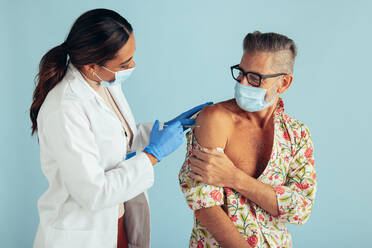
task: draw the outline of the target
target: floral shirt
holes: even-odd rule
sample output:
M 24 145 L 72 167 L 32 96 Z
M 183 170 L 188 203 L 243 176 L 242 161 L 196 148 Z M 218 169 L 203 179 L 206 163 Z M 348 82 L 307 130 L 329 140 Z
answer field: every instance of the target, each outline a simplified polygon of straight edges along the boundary
M 313 153 L 313 146 L 309 130 L 305 125 L 284 113 L 284 105 L 281 98 L 274 112 L 274 140 L 272 153 L 266 168 L 257 179 L 261 182 L 272 186 L 276 193 L 280 213 L 279 217 L 273 217 L 266 211 L 233 189 L 214 186 L 195 181 L 189 177 L 190 170 L 189 166 L 190 162 L 189 158 L 193 153 L 194 149 L 201 149 L 192 131 L 187 133 L 187 152 L 185 161 L 179 173 L 179 182 L 189 207 L 193 210 L 215 206 L 222 206 L 237 229 L 252 247 L 292 247 L 291 236 L 285 225 L 287 223 L 300 225 L 305 223 L 308 219 L 313 205 L 316 192 L 316 177 Z M 194 216 L 194 226 L 192 230 L 189 246 L 198 248 L 209 247 L 221 247 L 214 238 L 200 222 Z

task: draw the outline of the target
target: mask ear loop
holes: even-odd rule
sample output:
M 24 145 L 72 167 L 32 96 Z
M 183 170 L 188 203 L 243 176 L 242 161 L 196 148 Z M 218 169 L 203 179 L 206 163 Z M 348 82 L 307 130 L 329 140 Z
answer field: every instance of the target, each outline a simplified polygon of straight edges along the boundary
M 99 80 L 103 81 L 102 78 L 99 77 L 98 74 L 93 71 L 92 74 L 98 78 Z
M 95 76 L 100 80 L 102 81 L 100 82 L 96 82 L 97 86 L 100 85 L 101 85 L 101 83 L 103 80 L 99 77 L 97 73 L 96 74 L 94 70 L 91 74 L 94 76 Z
M 107 70 L 115 75 L 115 79 L 113 80 L 116 80 L 116 72 L 112 71 L 104 66 L 100 66 L 103 68 Z M 105 81 L 101 79 L 98 75 L 99 74 L 97 74 L 94 72 L 101 81 Z
M 102 66 L 103 68 L 115 74 L 115 73 L 116 72 L 112 71 L 104 66 Z
M 270 88 L 266 89 L 265 102 L 269 104 L 272 104 L 273 102 L 279 94 L 276 92 L 275 96 L 274 96 L 268 101 L 266 101 L 266 97 L 268 96 L 267 94 L 269 91 L 270 90 L 274 87 L 275 87 L 275 91 L 277 91 L 277 88 L 279 83 L 277 83 L 278 79 L 282 78 L 280 76 L 276 81 Z

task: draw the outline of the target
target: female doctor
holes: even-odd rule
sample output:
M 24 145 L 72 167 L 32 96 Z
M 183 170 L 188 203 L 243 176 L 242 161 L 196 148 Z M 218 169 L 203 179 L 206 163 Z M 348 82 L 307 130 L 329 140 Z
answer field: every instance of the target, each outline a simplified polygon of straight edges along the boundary
M 129 77 L 135 66 L 133 59 L 135 43 L 131 25 L 116 12 L 105 9 L 95 9 L 82 14 L 74 23 L 66 40 L 60 45 L 47 52 L 43 57 L 40 63 L 37 86 L 33 94 L 33 102 L 30 109 L 30 115 L 32 122 L 32 134 L 37 132 L 40 148 L 41 168 L 49 183 L 49 189 L 37 200 L 40 220 L 34 243 L 34 248 L 108 248 L 125 247 L 146 248 L 150 246 L 150 224 L 148 200 L 146 190 L 152 186 L 154 181 L 153 166 L 181 146 L 185 126 L 194 124 L 189 117 L 209 103 L 198 106 L 165 123 L 166 127 L 158 121 L 154 123 L 136 125 L 129 106 L 122 92 L 121 83 Z

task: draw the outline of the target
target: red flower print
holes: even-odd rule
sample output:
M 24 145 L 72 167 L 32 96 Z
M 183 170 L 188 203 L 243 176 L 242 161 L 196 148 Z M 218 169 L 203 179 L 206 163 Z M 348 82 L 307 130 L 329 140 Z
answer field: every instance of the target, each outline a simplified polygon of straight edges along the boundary
M 315 181 L 316 178 L 316 174 L 315 172 L 312 176 Z
M 299 138 L 297 132 L 295 131 L 293 131 L 294 136 L 297 138 Z
M 210 193 L 210 197 L 211 196 L 213 200 L 217 201 L 221 201 L 222 197 L 222 195 L 220 191 L 218 190 L 214 190 Z
M 198 200 L 197 203 L 198 204 L 200 205 L 201 204 L 201 200 Z
M 190 204 L 187 205 L 191 208 L 189 209 L 193 209 L 192 205 Z
M 232 222 L 236 222 L 238 219 L 237 215 L 234 215 L 230 217 L 230 219 Z
M 255 247 L 258 241 L 258 238 L 255 234 L 251 236 L 247 239 L 247 243 L 248 242 L 250 246 Z
M 203 244 L 199 239 L 198 243 L 197 248 L 204 248 L 204 245 Z
M 313 166 L 314 164 L 314 160 L 313 159 L 309 159 L 309 161 Z
M 274 179 L 270 176 L 269 179 L 271 181 Z
M 264 219 L 262 215 L 260 213 L 258 217 L 258 218 L 260 221 L 264 221 Z
M 241 205 L 245 204 L 246 199 L 243 195 L 240 199 L 240 203 Z
M 188 188 L 187 184 L 182 184 L 181 188 L 182 187 L 184 189 Z
M 313 153 L 313 149 L 310 147 L 311 148 L 307 148 L 305 152 L 305 156 L 306 158 L 310 158 L 311 157 Z
M 254 209 L 252 208 L 254 207 L 250 207 L 250 212 L 254 218 L 256 218 L 256 214 Z
M 279 213 L 279 215 L 283 215 L 287 213 L 285 212 L 280 210 Z
M 301 137 L 304 138 L 306 137 L 306 132 L 304 131 L 301 132 Z
M 284 103 L 282 99 L 281 98 L 278 102 L 278 107 L 283 108 L 284 107 Z
M 226 191 L 226 195 L 227 197 L 231 196 L 231 192 L 230 188 L 226 187 L 224 187 L 225 193 Z
M 187 159 L 187 165 L 190 165 L 191 163 L 190 159 Z
M 296 152 L 295 151 L 295 150 L 291 148 L 291 152 L 292 158 L 294 156 Z
M 293 220 L 294 219 L 296 221 L 299 219 L 298 216 L 299 215 L 294 216 Z
M 289 142 L 290 140 L 290 139 L 289 135 L 287 131 L 283 131 L 285 132 L 283 133 L 284 139 L 288 140 Z
M 301 189 L 303 190 L 309 188 L 309 184 L 306 184 L 296 183 L 296 186 Z
M 278 103 L 278 104 L 275 111 L 276 111 L 276 114 L 279 114 L 284 112 L 284 104 L 282 100 L 281 99 Z
M 277 179 L 278 179 L 278 175 L 275 175 L 274 178 Z
M 277 186 L 273 188 L 275 189 L 274 190 L 280 195 L 284 194 L 285 192 L 285 191 L 282 187 L 278 186 Z
M 233 199 L 232 204 L 236 204 L 236 201 L 234 200 Z

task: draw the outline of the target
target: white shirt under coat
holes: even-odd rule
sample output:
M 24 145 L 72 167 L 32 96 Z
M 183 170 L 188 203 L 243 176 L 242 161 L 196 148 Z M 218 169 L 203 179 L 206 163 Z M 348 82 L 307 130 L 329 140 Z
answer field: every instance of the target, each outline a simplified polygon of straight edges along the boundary
M 127 151 L 127 140 L 121 123 L 104 101 L 88 84 L 77 69 L 70 62 L 65 77 L 48 94 L 41 108 L 37 118 L 40 152 L 41 168 L 49 183 L 49 187 L 38 200 L 38 206 L 40 221 L 34 242 L 33 248 L 117 248 L 117 240 L 119 204 L 125 201 L 125 222 L 129 247 L 142 248 L 150 247 L 150 214 L 146 190 L 154 184 L 154 173 L 152 164 L 142 149 L 149 144 L 149 136 L 153 123 L 136 125 L 135 121 L 120 85 L 109 87 L 109 90 L 130 127 L 133 133 L 133 144 Z M 125 161 L 126 153 L 137 152 L 134 157 Z

